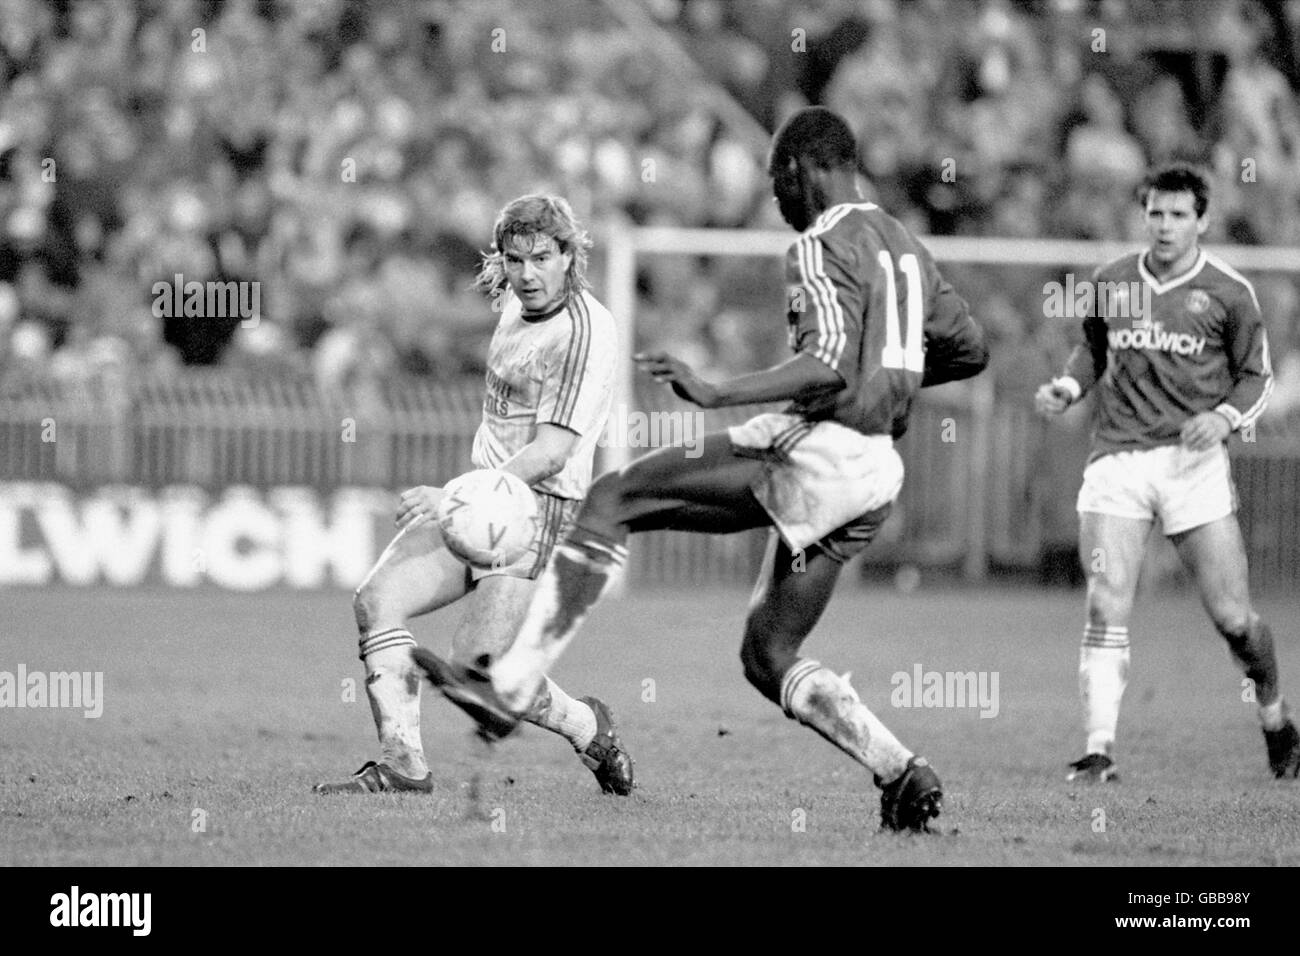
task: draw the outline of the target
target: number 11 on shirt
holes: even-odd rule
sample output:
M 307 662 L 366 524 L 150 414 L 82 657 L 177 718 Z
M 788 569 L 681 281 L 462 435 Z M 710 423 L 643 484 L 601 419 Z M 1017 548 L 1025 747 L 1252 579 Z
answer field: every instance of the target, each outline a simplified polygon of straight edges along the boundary
M 900 369 L 924 374 L 924 366 L 922 293 L 920 265 L 915 254 L 907 253 L 899 257 L 898 266 L 906 281 L 905 311 L 906 329 L 901 329 L 893 258 L 889 250 L 880 250 L 877 257 L 885 276 L 885 344 L 881 356 L 881 364 L 883 368 Z

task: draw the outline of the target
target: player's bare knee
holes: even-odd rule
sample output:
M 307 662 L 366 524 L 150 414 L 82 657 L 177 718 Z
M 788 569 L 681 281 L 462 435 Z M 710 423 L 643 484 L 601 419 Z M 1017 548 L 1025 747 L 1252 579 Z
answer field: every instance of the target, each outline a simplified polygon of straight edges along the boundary
M 775 647 L 767 640 L 755 634 L 747 633 L 741 647 L 740 654 L 744 675 L 747 681 L 766 697 L 774 701 L 779 701 L 781 680 L 785 672 L 793 662 L 793 655 L 778 653 Z
M 1253 616 L 1249 605 L 1238 601 L 1224 600 L 1209 603 L 1208 610 L 1213 623 L 1220 634 L 1228 638 L 1238 637 L 1243 639 L 1249 635 Z
M 1127 626 L 1133 606 L 1133 596 L 1130 589 L 1124 582 L 1120 582 L 1098 575 L 1089 580 L 1087 599 L 1088 623 L 1095 626 L 1119 627 Z
M 373 626 L 374 621 L 381 615 L 381 599 L 378 588 L 372 578 L 368 578 L 353 594 L 352 605 L 354 616 L 358 629 L 363 633 L 369 631 Z
M 776 699 L 779 695 L 780 674 L 773 674 L 771 662 L 765 655 L 755 652 L 747 642 L 742 647 L 740 656 L 744 675 L 747 681 L 768 699 Z

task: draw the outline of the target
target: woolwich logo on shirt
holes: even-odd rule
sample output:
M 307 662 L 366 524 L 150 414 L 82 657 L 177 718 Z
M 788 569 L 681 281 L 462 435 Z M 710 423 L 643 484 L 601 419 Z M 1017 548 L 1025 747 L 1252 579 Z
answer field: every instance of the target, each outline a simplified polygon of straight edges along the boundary
M 1183 356 L 1198 355 L 1202 352 L 1206 344 L 1206 338 L 1188 333 L 1167 331 L 1162 322 L 1154 322 L 1149 325 L 1110 330 L 1107 335 L 1109 348 L 1116 351 L 1123 349 L 1154 350 L 1167 352 Z
M 1193 314 L 1202 314 L 1209 308 L 1210 302 L 1209 296 L 1203 289 L 1193 289 L 1188 293 L 1185 304 L 1186 309 Z

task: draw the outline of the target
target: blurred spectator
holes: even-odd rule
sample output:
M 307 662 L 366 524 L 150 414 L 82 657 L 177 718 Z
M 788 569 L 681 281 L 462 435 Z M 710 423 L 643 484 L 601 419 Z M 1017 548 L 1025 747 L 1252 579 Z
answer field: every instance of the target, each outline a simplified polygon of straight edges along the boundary
M 1124 238 L 1133 232 L 1132 186 L 1148 164 L 1180 154 L 1207 158 L 1217 174 L 1213 240 L 1300 244 L 1300 122 L 1289 21 L 1237 0 L 1210 0 L 1196 9 L 1173 3 L 852 0 L 656 2 L 646 8 L 697 60 L 699 72 L 668 67 L 651 44 L 598 4 L 566 0 L 530 7 L 501 0 L 464 4 L 391 0 L 73 0 L 0 0 L 0 341 L 5 369 L 72 377 L 218 362 L 273 374 L 307 373 L 340 390 L 400 372 L 439 376 L 479 373 L 492 316 L 486 302 L 467 291 L 497 208 L 515 195 L 544 188 L 565 193 L 593 226 L 619 215 L 640 223 L 733 227 L 774 225 L 761 144 L 723 119 L 714 105 L 724 92 L 772 123 L 810 95 L 845 113 L 858 132 L 871 195 L 921 231 L 976 235 Z M 761 312 L 779 312 L 780 275 L 773 263 L 652 257 L 641 271 L 643 334 L 719 370 L 772 360 L 783 344 Z M 153 316 L 150 288 L 181 273 L 186 279 L 261 283 L 261 324 Z M 1195 50 L 1209 42 L 1227 65 L 1210 119 L 1144 48 Z M 1010 376 L 1031 357 L 1041 317 L 1003 286 L 987 290 Z M 1276 301 L 1295 311 L 1295 280 L 1277 278 L 1290 292 Z M 1096 29 L 1106 30 L 1106 53 L 1094 49 Z M 1278 350 L 1278 369 L 1300 365 Z

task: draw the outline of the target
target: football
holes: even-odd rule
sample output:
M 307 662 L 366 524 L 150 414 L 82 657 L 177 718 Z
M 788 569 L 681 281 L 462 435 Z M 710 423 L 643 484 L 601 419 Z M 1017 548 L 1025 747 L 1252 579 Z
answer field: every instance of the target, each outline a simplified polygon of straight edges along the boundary
M 507 566 L 523 557 L 535 538 L 538 521 L 537 501 L 533 492 L 518 476 L 496 469 L 479 469 L 464 474 L 447 483 L 436 513 L 436 521 L 448 550 L 469 566 L 482 570 Z

